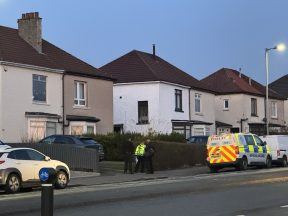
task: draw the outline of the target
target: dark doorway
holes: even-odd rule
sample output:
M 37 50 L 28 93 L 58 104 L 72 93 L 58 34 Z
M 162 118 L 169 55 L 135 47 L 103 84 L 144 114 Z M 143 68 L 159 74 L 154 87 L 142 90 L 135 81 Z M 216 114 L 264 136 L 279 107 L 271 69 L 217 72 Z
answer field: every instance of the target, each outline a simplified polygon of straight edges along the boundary
M 230 129 L 231 133 L 239 133 L 240 131 L 240 129 L 238 128 L 232 128 Z

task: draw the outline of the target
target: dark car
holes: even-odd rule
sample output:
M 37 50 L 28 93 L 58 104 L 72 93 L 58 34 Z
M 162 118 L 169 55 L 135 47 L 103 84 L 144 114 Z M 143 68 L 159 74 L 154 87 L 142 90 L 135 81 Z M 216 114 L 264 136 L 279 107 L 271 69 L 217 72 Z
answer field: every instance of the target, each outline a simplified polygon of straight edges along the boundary
M 209 136 L 191 136 L 191 137 L 187 139 L 187 143 L 190 144 L 207 144 Z
M 88 148 L 97 150 L 99 155 L 99 159 L 100 161 L 104 159 L 105 155 L 104 154 L 103 146 L 92 138 L 86 137 L 82 137 L 70 135 L 51 135 L 39 141 L 39 144 L 50 144 L 54 145 L 55 144 L 63 144 L 70 145 L 74 147 L 84 148 Z

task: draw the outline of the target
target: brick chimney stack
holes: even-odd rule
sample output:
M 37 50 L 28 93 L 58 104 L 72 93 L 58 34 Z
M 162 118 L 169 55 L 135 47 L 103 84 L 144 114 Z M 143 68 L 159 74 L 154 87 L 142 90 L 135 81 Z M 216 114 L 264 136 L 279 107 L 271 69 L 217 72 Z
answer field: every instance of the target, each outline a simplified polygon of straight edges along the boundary
M 22 14 L 22 18 L 18 20 L 18 33 L 20 37 L 21 37 L 35 49 L 40 53 L 42 53 L 42 18 L 39 17 L 39 13 L 37 12 L 31 12 L 33 13 L 28 13 Z

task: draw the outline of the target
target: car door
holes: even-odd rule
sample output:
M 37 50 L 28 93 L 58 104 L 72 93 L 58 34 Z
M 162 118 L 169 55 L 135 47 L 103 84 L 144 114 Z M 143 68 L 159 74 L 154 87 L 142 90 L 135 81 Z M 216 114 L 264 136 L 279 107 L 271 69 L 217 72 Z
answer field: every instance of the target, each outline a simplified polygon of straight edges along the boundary
M 28 149 L 27 152 L 27 153 L 29 156 L 30 160 L 33 165 L 34 173 L 34 180 L 39 180 L 39 172 L 41 168 L 47 168 L 51 167 L 51 165 L 48 160 L 47 162 L 45 159 L 46 156 L 39 152 L 32 149 Z
M 258 146 L 256 144 L 254 139 L 252 135 L 248 134 L 246 135 L 244 135 L 245 140 L 248 146 L 249 151 L 248 155 L 250 159 L 251 162 L 253 163 L 257 163 L 259 162 L 258 155 Z
M 266 159 L 267 151 L 266 145 L 264 143 L 258 136 L 254 135 L 254 137 L 256 144 L 258 148 L 258 153 L 257 151 L 258 157 L 259 162 L 266 163 Z
M 15 168 L 19 170 L 22 176 L 22 181 L 26 181 L 33 180 L 34 178 L 34 169 L 31 163 L 29 156 L 26 151 L 25 149 L 18 149 L 20 150 L 15 150 L 10 152 L 7 157 L 9 158 L 14 165 Z

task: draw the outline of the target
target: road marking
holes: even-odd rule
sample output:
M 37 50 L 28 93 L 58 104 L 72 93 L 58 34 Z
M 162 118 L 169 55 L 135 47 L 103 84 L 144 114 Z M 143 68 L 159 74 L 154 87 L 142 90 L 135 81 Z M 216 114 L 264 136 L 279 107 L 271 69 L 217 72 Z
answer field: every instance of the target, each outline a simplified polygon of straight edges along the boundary
M 288 206 L 288 205 L 284 205 L 279 207 L 283 208 L 287 208 Z

